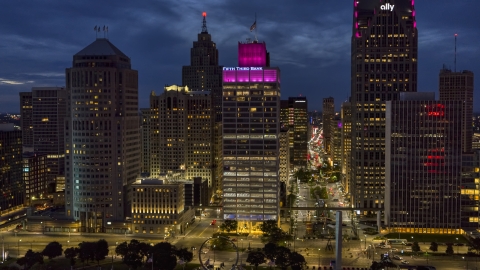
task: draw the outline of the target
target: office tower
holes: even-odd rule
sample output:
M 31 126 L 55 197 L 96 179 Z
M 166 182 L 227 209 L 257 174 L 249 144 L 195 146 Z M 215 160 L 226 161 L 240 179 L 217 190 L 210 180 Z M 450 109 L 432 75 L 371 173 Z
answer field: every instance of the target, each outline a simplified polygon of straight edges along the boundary
M 185 179 L 193 181 L 194 177 L 200 177 L 208 182 L 211 187 L 212 167 L 211 163 L 213 147 L 212 145 L 211 96 L 211 91 L 192 91 L 186 86 L 171 85 L 164 87 L 164 92 L 160 95 L 156 95 L 153 91 L 150 97 L 150 112 L 151 110 L 150 129 L 151 141 L 156 143 L 150 145 L 150 161 L 154 169 L 150 170 L 151 177 L 157 177 L 161 174 L 170 174 L 179 173 L 183 175 Z
M 14 130 L 14 126 L 11 122 L 7 124 L 0 124 L 0 184 L 2 191 L 2 196 L 0 196 L 0 215 L 22 208 L 24 206 L 25 192 L 25 187 L 22 175 L 22 132 L 18 130 Z
M 342 136 L 341 138 L 343 123 L 342 125 L 341 117 L 339 113 L 336 113 L 333 117 L 330 124 L 331 139 L 330 140 L 331 149 L 330 154 L 330 159 L 333 165 L 335 171 L 338 165 L 339 167 L 341 163 L 341 155 L 342 151 L 341 146 L 341 142 Z
M 479 227 L 479 213 L 480 199 L 479 195 L 480 185 L 480 151 L 476 150 L 472 152 L 462 154 L 462 164 L 460 197 L 461 201 L 461 228 L 468 232 L 477 230 Z
M 152 134 L 151 133 L 152 129 L 151 124 L 153 119 L 152 116 L 152 110 L 149 108 L 140 108 L 141 116 L 141 122 L 140 126 L 141 134 L 141 145 L 142 149 L 141 154 L 141 172 L 150 174 L 150 170 L 152 165 L 150 156 L 151 152 L 150 151 L 152 144 L 151 138 Z M 157 156 L 160 154 L 158 153 L 155 155 Z M 156 145 L 158 146 L 158 142 Z
M 65 124 L 66 148 L 66 186 L 65 190 L 66 216 L 80 222 L 80 230 L 90 232 L 105 232 L 106 222 L 117 221 L 125 221 L 126 216 L 130 216 L 131 205 L 129 203 L 128 188 L 136 179 L 141 169 L 140 158 L 141 154 L 138 107 L 138 72 L 132 69 L 130 58 L 113 45 L 107 38 L 97 38 L 96 40 L 73 56 L 72 68 L 66 68 L 66 87 L 68 95 L 67 119 Z
M 344 102 L 341 106 L 341 119 L 342 123 L 341 136 L 341 161 L 342 183 L 349 199 L 350 195 L 350 172 L 351 168 L 350 164 L 351 160 L 350 156 L 351 152 L 351 139 L 352 121 L 351 102 Z
M 49 182 L 55 183 L 55 189 L 59 192 L 64 191 L 65 187 L 65 140 L 64 123 L 66 115 L 67 99 L 67 94 L 65 88 L 61 87 L 33 87 L 31 92 L 32 100 L 32 112 L 33 142 L 33 152 L 36 154 L 47 154 L 47 167 Z
M 279 137 L 279 151 L 280 155 L 279 156 L 280 178 L 280 182 L 288 183 L 289 176 L 290 172 L 290 164 L 289 151 L 290 153 L 289 143 L 290 133 L 288 128 L 283 126 L 282 126 L 280 130 Z
M 461 213 L 460 202 L 461 173 L 462 165 L 461 137 L 462 129 L 462 101 L 436 101 L 433 93 L 400 93 L 400 100 L 386 102 L 385 167 L 386 171 L 385 192 L 385 221 L 393 231 L 417 233 L 439 233 L 456 234 L 461 233 L 460 220 Z
M 289 146 L 290 166 L 295 167 L 303 167 L 307 166 L 308 146 L 309 137 L 308 132 L 308 103 L 306 97 L 289 97 L 288 100 L 280 100 L 280 121 L 282 125 L 289 129 Z
M 331 142 L 332 134 L 331 127 L 334 115 L 335 115 L 335 109 L 334 100 L 333 96 L 328 98 L 324 98 L 323 101 L 322 119 L 323 133 L 323 146 L 328 155 L 329 154 L 331 153 Z
M 212 189 L 217 198 L 221 198 L 222 189 L 223 163 L 223 149 L 222 144 L 223 140 L 222 135 L 222 122 L 214 122 L 213 132 L 214 136 L 213 137 L 213 147 L 212 154 L 213 152 L 212 181 Z
M 473 129 L 473 102 L 474 80 L 474 76 L 473 72 L 465 70 L 460 72 L 453 72 L 450 70 L 445 68 L 440 71 L 439 80 L 439 92 L 441 101 L 449 101 L 458 100 L 463 101 L 464 107 L 463 111 L 464 113 L 463 117 L 464 121 L 462 128 L 462 140 L 464 143 L 462 147 L 463 152 L 468 153 L 472 151 Z
M 48 185 L 49 184 L 47 168 L 47 154 L 36 154 L 32 152 L 23 152 L 23 179 L 25 186 L 25 204 L 33 206 L 35 199 L 47 199 Z M 43 201 L 39 204 L 43 205 Z
M 265 46 L 261 47 L 265 52 L 257 52 L 258 43 L 239 43 L 243 53 L 239 55 L 239 64 L 241 60 L 247 67 L 223 67 L 223 74 L 223 178 L 223 190 L 224 198 L 223 203 L 224 219 L 237 219 L 241 228 L 250 228 L 265 220 L 278 219 L 279 211 L 278 207 L 279 187 L 279 139 L 280 127 L 279 122 L 280 106 L 280 69 L 273 67 L 255 66 L 256 63 L 267 64 L 267 59 L 256 59 L 256 55 L 267 55 Z M 248 53 L 249 48 L 252 52 Z
M 20 124 L 22 132 L 22 142 L 24 148 L 30 148 L 27 150 L 33 151 L 33 124 L 32 119 L 33 115 L 32 92 L 20 92 L 20 113 L 21 115 Z
M 194 219 L 194 211 L 185 206 L 185 189 L 183 183 L 171 183 L 167 181 L 151 178 L 140 178 L 132 184 L 132 202 L 131 211 L 133 216 L 132 218 L 133 234 L 156 234 L 164 237 L 164 239 L 168 237 L 172 238 L 184 233 L 186 225 Z
M 352 34 L 351 69 L 352 136 L 351 149 L 351 172 L 352 206 L 366 208 L 383 208 L 384 203 L 385 183 L 385 101 L 398 99 L 399 92 L 417 92 L 417 55 L 418 35 L 416 24 L 414 1 L 408 0 L 388 0 L 384 1 L 366 0 L 354 1 Z
M 193 46 L 190 52 L 190 66 L 183 66 L 182 71 L 182 84 L 192 90 L 209 90 L 212 94 L 212 114 L 213 112 L 215 122 L 221 122 L 222 110 L 222 101 L 221 97 L 222 85 L 222 66 L 219 66 L 219 59 L 218 50 L 215 43 L 212 40 L 211 35 L 208 31 L 206 23 L 206 12 L 203 12 L 202 32 L 198 34 L 198 40 L 193 42 Z

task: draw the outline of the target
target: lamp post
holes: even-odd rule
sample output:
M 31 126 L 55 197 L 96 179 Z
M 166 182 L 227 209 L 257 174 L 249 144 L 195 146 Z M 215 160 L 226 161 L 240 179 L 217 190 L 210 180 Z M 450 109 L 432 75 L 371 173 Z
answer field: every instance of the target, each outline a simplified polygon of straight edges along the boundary
M 320 257 L 320 253 L 321 249 L 319 247 L 318 249 L 318 268 L 320 268 L 321 261 Z
M 458 242 L 458 238 L 456 238 L 457 244 L 457 256 L 459 253 L 459 247 Z
M 242 248 L 241 247 L 243 253 L 243 239 L 239 239 L 241 240 L 241 244 Z
M 17 249 L 18 259 L 20 257 L 19 246 L 19 242 L 23 240 L 19 239 L 18 240 L 17 245 Z
M 42 234 L 44 234 L 44 227 L 43 222 L 41 222 L 42 230 Z
M 215 249 L 216 245 L 213 246 L 213 252 L 214 250 L 213 254 L 214 252 L 214 264 L 215 262 Z
M 366 240 L 367 236 L 365 235 L 364 234 L 365 240 L 365 248 L 366 250 L 367 238 Z

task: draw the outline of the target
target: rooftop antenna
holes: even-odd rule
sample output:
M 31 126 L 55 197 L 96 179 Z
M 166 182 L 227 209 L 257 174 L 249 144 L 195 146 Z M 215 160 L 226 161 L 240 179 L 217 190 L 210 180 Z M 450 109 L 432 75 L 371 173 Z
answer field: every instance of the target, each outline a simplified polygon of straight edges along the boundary
M 456 72 L 456 65 L 457 49 L 457 44 L 456 46 L 457 42 L 457 38 L 458 34 L 455 33 L 454 35 L 455 39 L 455 50 L 454 65 L 454 72 Z
M 207 13 L 205 12 L 202 13 L 203 18 L 202 29 L 202 33 L 208 33 L 206 22 L 206 19 Z

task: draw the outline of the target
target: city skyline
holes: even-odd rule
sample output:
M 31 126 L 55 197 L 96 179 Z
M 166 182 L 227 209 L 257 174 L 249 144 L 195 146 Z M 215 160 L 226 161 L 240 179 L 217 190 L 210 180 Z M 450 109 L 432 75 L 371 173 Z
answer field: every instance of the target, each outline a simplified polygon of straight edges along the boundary
M 301 95 L 309 98 L 309 110 L 321 110 L 323 97 L 334 96 L 336 103 L 336 111 L 340 111 L 340 104 L 350 96 L 350 55 L 352 3 L 348 1 L 334 3 L 312 2 L 304 6 L 298 6 L 292 1 L 273 6 L 269 3 L 215 1 L 207 4 L 191 2 L 132 3 L 122 0 L 114 7 L 101 2 L 94 5 L 87 2 L 75 3 L 7 3 L 0 13 L 3 19 L 0 23 L 0 33 L 4 37 L 0 42 L 0 58 L 4 64 L 0 68 L 1 112 L 19 112 L 18 92 L 30 91 L 32 87 L 53 86 L 65 86 L 65 68 L 71 64 L 71 56 L 95 40 L 94 25 L 109 26 L 108 38 L 132 59 L 132 67 L 139 71 L 139 108 L 148 108 L 149 93 L 153 90 L 160 91 L 164 85 L 181 84 L 181 67 L 189 64 L 191 43 L 201 31 L 203 11 L 207 12 L 207 27 L 219 51 L 219 64 L 225 66 L 237 66 L 237 43 L 255 36 L 249 29 L 257 16 L 258 41 L 265 41 L 272 55 L 271 64 L 282 68 L 283 80 L 282 98 Z M 457 70 L 468 70 L 479 74 L 479 68 L 472 59 L 478 58 L 480 51 L 476 45 L 480 40 L 475 34 L 475 20 L 480 22 L 473 12 L 480 4 L 464 0 L 453 5 L 447 1 L 438 1 L 433 4 L 423 1 L 416 1 L 419 33 L 419 63 L 418 92 L 435 91 L 438 98 L 438 76 L 443 64 L 454 70 L 454 34 L 458 32 L 457 55 Z M 27 9 L 35 9 L 41 22 L 28 17 Z M 474 96 L 474 104 L 480 104 L 480 96 Z M 480 105 L 475 105 L 473 111 L 480 111 Z M 105 34 L 101 30 L 99 38 Z

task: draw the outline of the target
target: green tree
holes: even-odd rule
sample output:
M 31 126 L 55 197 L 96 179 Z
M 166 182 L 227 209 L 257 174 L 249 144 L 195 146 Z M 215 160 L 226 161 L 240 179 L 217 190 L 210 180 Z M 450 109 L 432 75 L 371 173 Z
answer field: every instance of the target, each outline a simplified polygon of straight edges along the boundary
M 453 255 L 454 254 L 453 245 L 454 244 L 448 243 L 447 242 L 447 247 L 445 253 L 449 255 Z
M 276 251 L 275 264 L 283 270 L 286 270 L 290 264 L 291 256 L 291 252 L 289 248 L 283 247 L 279 246 Z
M 51 260 L 56 257 L 61 256 L 63 251 L 62 246 L 59 242 L 53 241 L 55 242 L 50 242 L 44 249 L 41 253 L 42 255 L 48 257 L 50 261 Z
M 17 259 L 17 264 L 21 265 L 25 270 L 29 269 L 35 265 L 36 263 L 43 264 L 43 256 L 42 254 L 38 252 L 33 252 L 30 248 L 26 253 L 24 257 Z
M 296 252 L 292 252 L 290 255 L 290 266 L 292 270 L 299 270 L 304 269 L 307 264 L 306 260 L 305 260 L 304 256 Z
M 220 229 L 227 232 L 228 234 L 231 231 L 233 231 L 237 230 L 238 223 L 237 220 L 231 220 L 227 219 L 220 225 Z
M 191 262 L 193 259 L 193 253 L 191 252 L 186 248 L 179 248 L 181 249 L 176 249 L 176 256 L 180 259 L 186 263 Z
M 420 247 L 418 243 L 419 242 L 414 242 L 412 246 L 412 251 L 414 252 L 418 252 L 420 251 Z
M 271 261 L 274 261 L 275 259 L 277 247 L 278 247 L 276 243 L 268 243 L 264 246 L 263 250 L 266 258 Z
M 429 250 L 434 251 L 432 252 L 437 252 L 438 250 L 438 244 L 435 242 L 431 242 L 431 244 L 429 248 Z
M 122 262 L 130 268 L 135 269 L 141 266 L 143 258 L 143 255 L 141 255 L 141 251 L 143 247 L 142 243 L 135 239 L 131 239 L 130 243 L 124 242 L 117 246 L 117 247 L 115 251 L 117 255 L 118 254 L 122 256 Z
M 266 220 L 268 221 L 264 221 L 260 226 L 260 229 L 263 233 L 264 236 L 268 236 L 276 231 L 277 228 L 278 230 L 278 224 L 276 220 Z
M 95 257 L 95 243 L 93 242 L 82 242 L 80 243 L 79 244 L 78 253 L 78 257 L 80 261 L 84 264 L 89 261 L 94 261 Z
M 64 254 L 66 258 L 70 260 L 70 265 L 73 267 L 75 265 L 76 259 L 77 256 L 79 251 L 78 248 L 73 247 L 65 249 Z
M 151 245 L 149 244 L 144 242 L 140 242 L 137 247 L 137 251 L 138 253 L 141 257 L 142 262 L 144 262 L 144 259 L 148 257 L 149 252 L 151 248 Z
M 475 251 L 477 254 L 477 256 L 480 251 L 480 238 L 474 238 L 470 243 L 469 245 L 471 249 L 471 250 L 475 250 Z
M 246 260 L 250 265 L 254 265 L 256 270 L 257 268 L 258 270 L 258 266 L 266 262 L 265 255 L 262 251 L 258 250 L 257 251 L 253 251 L 249 252 L 248 256 Z
M 95 250 L 94 248 L 94 257 L 97 262 L 98 266 L 101 260 L 105 260 L 106 256 L 108 256 L 109 251 L 108 247 L 108 243 L 106 240 L 102 239 L 101 239 L 94 243 Z
M 171 270 L 175 268 L 177 264 L 177 260 L 175 247 L 170 244 L 171 243 L 165 242 L 161 242 L 152 247 L 149 260 L 153 258 L 153 266 L 160 270 Z
M 122 258 L 122 259 L 127 255 L 128 251 L 128 244 L 127 242 L 123 242 L 116 246 L 115 252 L 116 254 L 121 256 Z

